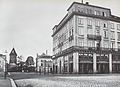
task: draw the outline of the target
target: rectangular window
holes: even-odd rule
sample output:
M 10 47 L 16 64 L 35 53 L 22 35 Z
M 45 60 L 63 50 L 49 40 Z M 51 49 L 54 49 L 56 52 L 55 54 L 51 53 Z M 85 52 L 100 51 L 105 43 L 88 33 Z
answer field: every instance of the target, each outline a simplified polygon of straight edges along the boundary
M 84 39 L 78 38 L 78 46 L 84 46 Z
M 84 19 L 82 18 L 78 18 L 78 25 L 83 25 L 84 23 Z
M 41 66 L 43 66 L 43 63 L 41 63 Z
M 114 23 L 111 23 L 111 29 L 114 29 Z
M 118 41 L 120 41 L 120 32 L 116 33 L 118 34 Z
M 108 48 L 109 45 L 107 40 L 106 42 L 105 40 L 104 44 L 104 48 Z
M 92 20 L 90 19 L 87 20 L 87 25 L 92 25 Z
M 100 11 L 95 10 L 95 15 L 100 15 Z
M 88 47 L 95 47 L 95 45 L 94 41 L 90 40 L 88 40 Z
M 95 32 L 96 30 L 96 35 L 100 35 L 100 29 L 96 29 Z
M 87 14 L 92 14 L 92 9 L 87 9 Z
M 100 26 L 100 21 L 96 20 L 95 22 L 95 26 Z
M 78 35 L 84 35 L 84 28 L 79 26 L 78 27 Z
M 114 41 L 115 37 L 115 32 L 113 31 L 111 31 L 111 39 L 113 39 Z
M 106 17 L 107 15 L 107 13 L 106 12 L 102 12 L 102 16 Z
M 95 15 L 97 15 L 97 11 L 96 10 L 94 11 Z
M 85 12 L 84 8 L 82 8 L 78 7 L 78 12 L 83 13 Z
M 106 30 L 104 30 L 104 37 L 107 38 L 108 38 L 108 31 Z
M 111 42 L 111 48 L 115 48 L 115 42 Z
M 118 43 L 118 49 L 120 49 L 120 43 Z
M 87 34 L 91 34 L 89 35 L 93 34 L 94 34 L 94 33 L 93 29 L 88 28 L 87 30 Z
M 107 23 L 104 23 L 103 26 L 105 28 L 107 28 Z
M 120 24 L 117 24 L 117 29 L 120 30 Z

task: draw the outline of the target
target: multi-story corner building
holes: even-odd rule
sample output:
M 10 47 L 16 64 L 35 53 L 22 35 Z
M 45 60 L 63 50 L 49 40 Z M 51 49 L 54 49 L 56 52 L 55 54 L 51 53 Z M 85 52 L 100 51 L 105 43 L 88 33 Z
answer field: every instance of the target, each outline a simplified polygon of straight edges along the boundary
M 38 55 L 37 53 L 36 64 L 37 72 L 42 73 L 51 73 L 52 71 L 52 56 L 48 55 L 44 53 L 42 55 Z
M 68 11 L 67 15 L 62 19 L 60 23 L 53 28 L 53 36 L 52 34 L 53 40 L 53 71 L 56 73 L 113 73 L 111 72 L 119 73 L 120 71 L 120 24 L 120 17 L 115 16 L 111 14 L 111 9 L 102 7 L 91 5 L 87 2 L 86 4 L 83 3 L 73 2 L 71 6 L 69 7 L 67 11 Z

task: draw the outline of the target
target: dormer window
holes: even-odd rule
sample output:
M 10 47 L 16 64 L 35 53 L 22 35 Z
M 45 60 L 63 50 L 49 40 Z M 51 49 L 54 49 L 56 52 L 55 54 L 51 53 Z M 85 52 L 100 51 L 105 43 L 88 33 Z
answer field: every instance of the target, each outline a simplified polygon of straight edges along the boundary
M 104 12 L 102 12 L 102 16 L 106 17 L 108 15 Z
M 100 11 L 95 10 L 95 15 L 100 15 Z
M 86 12 L 84 10 L 84 8 L 82 8 L 78 7 L 78 12 L 82 13 Z
M 106 13 L 102 12 L 102 16 L 105 16 L 105 14 Z

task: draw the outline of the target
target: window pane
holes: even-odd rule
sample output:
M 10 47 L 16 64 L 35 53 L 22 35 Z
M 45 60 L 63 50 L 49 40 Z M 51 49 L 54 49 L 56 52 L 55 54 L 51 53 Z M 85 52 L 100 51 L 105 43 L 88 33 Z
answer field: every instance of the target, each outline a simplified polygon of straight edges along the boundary
M 78 26 L 78 35 L 84 35 L 84 30 L 83 29 L 85 28 Z
M 117 29 L 120 30 L 120 24 L 117 24 Z
M 87 22 L 88 25 L 92 25 L 92 20 L 90 19 L 88 19 Z
M 118 41 L 120 41 L 120 32 L 118 32 Z
M 78 38 L 78 46 L 84 46 L 84 39 Z
M 111 31 L 111 39 L 115 39 L 115 32 L 113 31 Z
M 111 23 L 111 29 L 115 28 L 114 27 L 114 23 Z
M 82 22 L 84 22 L 83 18 L 78 18 L 78 25 L 83 25 L 84 23 Z

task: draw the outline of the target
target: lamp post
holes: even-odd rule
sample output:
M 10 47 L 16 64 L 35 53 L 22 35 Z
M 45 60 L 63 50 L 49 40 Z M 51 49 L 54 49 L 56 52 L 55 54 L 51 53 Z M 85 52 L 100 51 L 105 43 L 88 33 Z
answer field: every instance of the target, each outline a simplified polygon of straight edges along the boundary
M 7 56 L 5 54 L 5 70 L 4 75 L 4 79 L 6 79 L 7 70 L 6 67 L 6 60 L 7 62 L 6 58 Z M 7 50 L 5 50 L 5 53 L 7 53 Z

